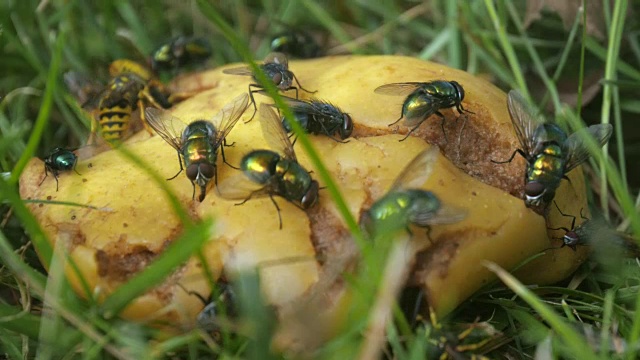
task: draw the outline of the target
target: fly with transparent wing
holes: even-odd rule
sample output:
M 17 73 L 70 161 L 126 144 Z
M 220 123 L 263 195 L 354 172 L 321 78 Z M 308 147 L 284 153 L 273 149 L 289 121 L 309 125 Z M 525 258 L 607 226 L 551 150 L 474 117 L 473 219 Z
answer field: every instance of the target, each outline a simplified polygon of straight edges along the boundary
M 432 225 L 449 224 L 461 221 L 466 215 L 466 211 L 442 203 L 434 193 L 419 188 L 427 181 L 432 174 L 439 152 L 435 146 L 420 153 L 408 164 L 398 176 L 387 193 L 362 214 L 360 223 L 372 239 L 384 234 L 392 234 L 400 230 L 404 229 L 410 234 L 409 224 L 427 228 L 427 236 Z
M 185 168 L 187 177 L 193 184 L 193 196 L 195 199 L 195 184 L 200 187 L 199 201 L 203 201 L 206 195 L 206 188 L 212 177 L 217 185 L 217 152 L 219 147 L 221 151 L 223 160 L 228 166 L 224 153 L 224 149 L 222 145 L 226 145 L 226 137 L 249 106 L 247 94 L 242 94 L 234 99 L 215 115 L 211 121 L 199 120 L 186 124 L 166 111 L 149 107 L 145 111 L 150 126 L 157 133 L 170 145 L 177 151 L 180 168 L 179 172 L 168 180 L 175 179 Z
M 253 198 L 269 196 L 278 212 L 279 226 L 282 230 L 282 220 L 279 206 L 273 197 L 278 195 L 303 210 L 310 208 L 318 202 L 319 183 L 310 177 L 310 173 L 298 163 L 293 147 L 274 110 L 269 105 L 261 104 L 260 109 L 260 118 L 263 135 L 271 150 L 262 149 L 252 151 L 243 157 L 240 168 L 243 173 L 227 178 L 217 187 L 221 197 L 232 200 L 243 200 L 240 205 Z
M 568 136 L 566 132 L 554 122 L 545 120 L 524 98 L 517 90 L 511 90 L 508 95 L 507 105 L 515 131 L 520 143 L 521 148 L 514 151 L 509 159 L 505 161 L 492 161 L 496 163 L 508 163 L 512 161 L 516 154 L 520 154 L 527 162 L 524 191 L 526 205 L 543 214 L 548 205 L 553 199 L 562 179 L 566 177 L 567 173 L 585 161 L 590 155 L 585 139 L 589 137 L 602 146 L 609 140 L 613 130 L 611 124 L 596 124 L 580 130 Z

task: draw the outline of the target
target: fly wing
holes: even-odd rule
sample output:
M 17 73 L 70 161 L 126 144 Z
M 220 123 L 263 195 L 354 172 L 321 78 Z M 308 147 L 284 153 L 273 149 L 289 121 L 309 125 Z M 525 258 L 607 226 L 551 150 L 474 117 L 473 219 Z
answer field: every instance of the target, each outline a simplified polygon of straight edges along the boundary
M 519 92 L 515 90 L 511 90 L 508 95 L 507 105 L 515 131 L 525 154 L 529 155 L 535 146 L 533 136 L 534 132 L 539 125 L 545 123 L 545 119 L 529 104 Z
M 181 136 L 186 126 L 181 120 L 171 115 L 170 112 L 160 109 L 149 107 L 145 109 L 146 120 L 156 133 L 161 136 L 164 140 L 178 151 L 180 152 L 182 148 L 182 143 Z
M 398 176 L 391 187 L 390 191 L 419 187 L 424 184 L 431 174 L 433 170 L 433 166 L 436 162 L 439 151 L 434 145 L 428 149 L 421 152 L 408 164 Z
M 96 80 L 88 77 L 87 75 L 74 71 L 70 71 L 63 74 L 64 81 L 68 89 L 76 99 L 82 108 L 89 109 L 97 108 L 100 97 L 105 92 L 103 84 Z
M 219 195 L 222 198 L 230 200 L 247 200 L 250 198 L 254 198 L 266 196 L 269 194 L 269 185 L 264 186 L 251 181 L 243 172 L 229 177 L 228 177 L 219 183 L 216 188 Z
M 611 124 L 599 124 L 597 125 L 593 125 L 587 128 L 581 129 L 572 134 L 565 142 L 564 147 L 567 152 L 567 161 L 565 165 L 565 174 L 583 162 L 590 156 L 588 149 L 585 143 L 585 137 L 591 136 L 602 146 L 607 142 L 612 134 L 613 128 Z
M 458 222 L 464 219 L 467 215 L 467 210 L 451 206 L 446 205 L 442 205 L 435 213 L 428 211 L 427 212 L 414 214 L 410 220 L 418 225 L 423 226 L 437 225 L 444 224 L 450 224 Z
M 427 118 L 436 113 L 439 109 L 443 107 L 443 102 L 436 98 L 429 96 L 424 96 L 423 100 L 432 102 L 429 104 L 425 104 L 418 109 L 414 109 L 408 117 L 405 114 L 404 121 L 405 126 L 412 127 L 417 125 L 421 123 L 427 119 Z
M 279 52 L 272 52 L 267 55 L 264 60 L 264 64 L 273 63 L 283 65 L 285 69 L 288 69 L 288 60 L 287 56 L 283 53 Z
M 297 112 L 313 113 L 317 111 L 314 106 L 312 106 L 311 100 L 306 101 L 292 98 L 284 96 L 281 96 L 281 99 L 290 107 L 292 111 Z
M 263 135 L 271 148 L 282 154 L 284 154 L 287 159 L 297 161 L 297 159 L 290 140 L 281 123 L 279 118 L 273 109 L 269 105 L 262 103 L 260 106 L 260 121 Z
M 240 67 L 237 67 L 223 70 L 223 73 L 228 74 L 236 75 L 253 76 L 253 72 L 251 70 L 248 66 L 244 66 Z
M 216 129 L 215 144 L 220 144 L 226 137 L 249 106 L 249 97 L 245 92 L 235 98 L 221 109 L 212 119 L 211 121 L 214 125 Z
M 415 82 L 408 82 L 404 83 L 393 83 L 380 86 L 373 91 L 378 94 L 391 95 L 401 96 L 410 94 L 423 85 L 425 83 Z

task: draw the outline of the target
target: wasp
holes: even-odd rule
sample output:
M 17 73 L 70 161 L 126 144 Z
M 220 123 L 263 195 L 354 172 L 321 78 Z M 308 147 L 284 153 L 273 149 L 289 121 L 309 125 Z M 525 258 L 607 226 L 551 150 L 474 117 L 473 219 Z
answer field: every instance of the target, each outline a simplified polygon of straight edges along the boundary
M 310 208 L 318 202 L 319 196 L 319 185 L 298 162 L 292 145 L 275 112 L 269 105 L 261 104 L 260 109 L 261 128 L 264 136 L 271 148 L 275 150 L 254 150 L 243 157 L 240 168 L 243 173 L 226 179 L 218 188 L 221 197 L 232 200 L 244 200 L 236 205 L 240 205 L 253 198 L 268 196 L 278 211 L 279 226 L 282 230 L 282 221 L 279 207 L 273 198 L 274 194 L 281 197 L 303 210 Z
M 404 229 L 410 234 L 412 233 L 408 225 L 412 224 L 427 228 L 427 236 L 431 225 L 455 223 L 462 220 L 466 215 L 466 211 L 443 204 L 434 193 L 420 188 L 430 177 L 439 152 L 437 148 L 433 147 L 418 154 L 403 170 L 398 176 L 386 194 L 375 202 L 370 208 L 362 213 L 359 223 L 372 239 L 384 235 L 393 234 L 398 231 Z
M 308 93 L 316 93 L 307 90 L 302 87 L 294 73 L 288 69 L 288 60 L 286 54 L 275 52 L 268 54 L 260 68 L 265 74 L 277 87 L 281 91 L 295 90 L 296 100 L 298 97 L 298 88 Z M 222 73 L 237 75 L 252 76 L 255 82 L 259 82 L 250 67 L 244 66 L 228 69 L 224 69 Z M 254 99 L 253 94 L 257 92 L 263 92 L 264 88 L 259 84 L 253 83 L 248 85 L 250 97 L 254 108 L 254 113 L 247 122 L 251 121 L 257 112 L 257 107 Z M 294 79 L 298 87 L 292 85 Z
M 131 123 L 131 115 L 138 108 L 143 109 L 145 104 L 159 108 L 170 108 L 171 104 L 168 93 L 160 83 L 151 78 L 151 73 L 143 66 L 133 61 L 121 59 L 113 62 L 110 66 L 111 78 L 99 97 L 97 114 L 98 122 L 103 138 L 111 144 L 115 144 L 122 140 L 129 130 Z M 143 126 L 151 133 L 147 126 L 144 115 L 141 111 L 141 118 Z
M 580 130 L 568 136 L 566 132 L 553 122 L 546 120 L 535 112 L 518 91 L 513 90 L 508 93 L 507 105 L 515 131 L 521 145 L 521 149 L 516 149 L 507 161 L 492 161 L 499 164 L 510 163 L 516 154 L 520 154 L 527 162 L 524 192 L 526 206 L 535 208 L 539 212 L 543 211 L 554 197 L 561 180 L 566 177 L 567 173 L 588 159 L 589 153 L 583 139 L 588 136 L 593 137 L 602 147 L 609 139 L 613 130 L 611 124 L 603 124 L 593 125 Z
M 295 120 L 308 133 L 325 135 L 336 141 L 341 142 L 350 136 L 353 130 L 353 122 L 349 114 L 345 113 L 339 108 L 331 103 L 316 99 L 306 100 L 299 100 L 283 96 L 282 98 L 286 104 L 290 107 L 294 114 Z M 287 119 L 283 117 L 282 124 L 287 132 L 290 133 L 294 130 Z M 337 139 L 335 136 L 336 132 L 338 135 Z
M 465 95 L 463 87 L 457 81 L 450 81 L 438 80 L 430 82 L 417 82 L 395 83 L 383 85 L 374 90 L 375 93 L 389 95 L 408 95 L 403 104 L 400 117 L 388 126 L 394 125 L 404 118 L 406 126 L 413 127 L 401 141 L 405 140 L 414 131 L 427 119 L 432 115 L 437 114 L 441 119 L 441 127 L 444 135 L 444 125 L 445 117 L 439 110 L 446 108 L 455 107 L 461 115 L 465 110 L 462 105 Z
M 197 120 L 187 125 L 166 111 L 154 108 L 147 108 L 145 112 L 151 128 L 157 133 L 170 145 L 177 151 L 180 168 L 179 172 L 168 180 L 175 179 L 185 168 L 187 178 L 193 183 L 193 198 L 195 198 L 195 184 L 200 187 L 199 201 L 203 201 L 206 195 L 206 187 L 213 177 L 217 185 L 217 152 L 220 148 L 224 164 L 231 166 L 226 160 L 223 145 L 226 145 L 226 137 L 248 107 L 248 97 L 245 93 L 234 99 L 215 115 L 211 121 L 203 120 Z
M 47 177 L 49 172 L 51 172 L 56 182 L 56 191 L 58 191 L 58 177 L 60 172 L 65 171 L 73 170 L 76 174 L 81 175 L 77 172 L 76 168 L 78 157 L 73 151 L 59 147 L 57 147 L 50 152 L 44 159 L 45 176 L 42 180 L 39 185 L 41 185 Z
M 208 59 L 212 53 L 212 49 L 210 44 L 206 39 L 199 37 L 194 37 L 180 36 L 170 40 L 170 41 L 159 46 L 151 55 L 151 67 L 155 72 L 170 71 L 174 71 L 180 68 L 187 67 L 201 63 Z

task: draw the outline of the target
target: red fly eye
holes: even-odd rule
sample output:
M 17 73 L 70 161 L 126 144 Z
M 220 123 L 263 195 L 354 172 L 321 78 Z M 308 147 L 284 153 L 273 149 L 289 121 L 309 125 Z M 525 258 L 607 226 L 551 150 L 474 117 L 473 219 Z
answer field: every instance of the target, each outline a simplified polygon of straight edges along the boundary
M 281 83 L 282 79 L 283 78 L 281 73 L 277 72 L 272 77 L 272 82 L 273 80 L 274 84 L 279 85 Z
M 531 181 L 533 182 L 530 182 L 525 185 L 524 192 L 527 196 L 532 197 L 536 197 L 541 196 L 545 189 L 545 186 L 539 182 L 535 181 Z
M 191 180 L 192 182 L 195 181 L 199 171 L 198 170 L 198 164 L 191 164 L 186 168 L 186 172 L 187 178 Z
M 352 134 L 353 128 L 353 123 L 351 118 L 348 114 L 344 114 L 343 117 L 343 127 L 341 133 L 342 140 L 348 137 Z
M 200 164 L 199 169 L 201 174 L 207 179 L 212 179 L 215 174 L 215 167 L 209 164 Z
M 317 203 L 318 199 L 318 197 L 319 185 L 317 181 L 313 180 L 308 190 L 303 197 L 301 201 L 301 206 L 305 209 L 307 209 L 311 207 Z

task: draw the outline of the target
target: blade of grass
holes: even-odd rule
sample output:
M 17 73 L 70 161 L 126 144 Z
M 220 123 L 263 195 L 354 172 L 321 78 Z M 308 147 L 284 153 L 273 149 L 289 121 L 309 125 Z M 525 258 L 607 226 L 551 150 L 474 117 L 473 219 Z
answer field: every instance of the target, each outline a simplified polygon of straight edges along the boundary
M 447 43 L 451 41 L 451 34 L 450 29 L 447 28 L 442 31 L 431 41 L 423 49 L 417 57 L 423 60 L 428 60 L 444 48 L 447 44 Z
M 450 40 L 448 44 L 448 51 L 447 64 L 453 68 L 462 69 L 462 43 L 459 28 L 459 18 L 458 7 L 459 5 L 457 1 L 447 1 L 445 4 L 446 19 L 447 23 L 446 28 L 450 35 Z
M 633 318 L 632 327 L 630 332 L 626 339 L 629 344 L 637 344 L 640 339 L 640 290 L 636 294 L 635 310 Z M 639 348 L 635 346 L 631 346 L 625 353 L 625 359 L 628 360 L 636 359 Z
M 42 360 L 49 359 L 60 356 L 59 351 L 56 346 L 58 335 L 65 329 L 59 313 L 51 306 L 50 306 L 52 299 L 61 299 L 65 296 L 62 293 L 71 291 L 69 285 L 66 281 L 64 271 L 65 256 L 62 241 L 57 241 L 55 245 L 54 251 L 48 272 L 47 281 L 43 301 L 43 314 L 40 324 L 37 353 L 37 357 Z
M 300 0 L 301 4 L 306 8 L 319 23 L 326 27 L 333 36 L 344 45 L 349 44 L 352 40 L 350 36 L 346 33 L 332 17 L 322 6 L 315 2 L 310 0 Z M 356 46 L 352 46 L 348 49 L 355 54 L 362 54 L 362 51 Z
M 538 313 L 564 341 L 567 347 L 571 350 L 572 354 L 565 354 L 586 360 L 591 359 L 595 360 L 599 358 L 591 351 L 589 346 L 580 335 L 576 331 L 563 321 L 561 317 L 557 314 L 537 296 L 524 286 L 514 277 L 506 271 L 494 263 L 489 262 L 485 262 L 485 266 L 491 271 L 495 273 L 503 282 L 503 283 L 513 291 Z
M 627 0 L 620 0 L 615 2 L 614 10 L 609 35 L 606 61 L 604 79 L 608 81 L 614 81 L 618 78 L 616 69 L 625 20 L 625 16 L 627 12 Z M 600 195 L 601 209 L 604 216 L 608 221 L 609 217 L 608 194 L 607 174 L 605 161 L 601 159 L 600 164 L 601 182 Z M 613 95 L 613 83 L 605 82 L 603 89 L 603 100 L 601 114 L 601 124 L 610 124 L 611 103 Z M 616 136 L 618 142 L 623 142 L 621 124 L 617 122 L 616 127 Z M 608 154 L 608 144 L 603 145 L 603 152 Z M 624 153 L 621 157 L 624 158 Z
M 523 72 L 514 49 L 508 39 L 505 26 L 499 19 L 494 5 L 493 0 L 484 0 L 485 5 L 493 24 L 495 30 L 498 35 L 498 38 L 511 69 L 514 76 L 517 88 L 526 98 L 531 98 L 525 82 Z
M 612 324 L 612 319 L 614 299 L 615 292 L 610 290 L 606 292 L 603 307 L 602 324 L 600 336 L 600 354 L 603 358 L 609 353 L 610 349 L 610 332 Z
M 197 3 L 202 12 L 211 22 L 217 26 L 222 33 L 229 41 L 234 48 L 248 64 L 255 75 L 258 81 L 265 89 L 269 96 L 273 98 L 277 107 L 281 109 L 285 117 L 291 119 L 295 118 L 292 111 L 282 99 L 279 94 L 272 81 L 269 80 L 261 69 L 253 62 L 251 53 L 247 47 L 223 18 L 213 6 L 204 0 L 197 0 Z M 356 221 L 345 202 L 339 190 L 317 152 L 301 127 L 296 121 L 290 121 L 297 139 L 309 157 L 332 197 L 335 203 L 337 208 L 358 245 L 362 248 L 365 247 L 365 241 L 361 231 Z
M 12 170 L 12 175 L 9 181 L 10 184 L 14 185 L 18 183 L 18 179 L 27 163 L 35 153 L 41 138 L 48 122 L 53 102 L 54 94 L 57 90 L 57 77 L 61 60 L 61 55 L 66 37 L 64 32 L 60 32 L 57 37 L 53 55 L 50 66 L 47 78 L 46 86 L 39 112 L 35 123 L 24 152 Z
M 557 89 L 555 85 L 548 75 L 546 70 L 537 52 L 528 40 L 528 36 L 520 19 L 517 10 L 511 1 L 505 1 L 506 6 L 512 20 L 521 36 L 525 40 L 523 43 L 528 53 L 534 64 L 535 69 L 542 80 L 551 96 L 556 113 L 560 112 L 561 106 Z
M 8 200 L 11 204 L 16 215 L 22 223 L 36 249 L 45 268 L 48 268 L 53 250 L 49 241 L 45 233 L 20 197 L 16 186 L 10 185 L 0 176 L 0 197 Z M 9 256 L 0 250 L 0 257 Z M 11 247 L 7 241 L 6 246 L 12 254 Z M 19 258 L 17 262 L 13 262 L 14 266 L 19 267 Z M 44 288 L 44 277 L 40 280 Z M 16 268 L 15 270 L 26 270 L 23 268 Z
M 170 244 L 155 260 L 139 273 L 134 276 L 110 294 L 101 306 L 102 312 L 106 318 L 114 317 L 136 298 L 152 288 L 161 282 L 177 268 L 181 264 L 185 262 L 210 239 L 211 232 L 213 224 L 212 220 L 204 220 L 200 223 L 186 227 L 181 236 Z
M 592 137 L 588 136 L 582 139 L 594 160 L 604 164 L 607 177 L 604 182 L 608 184 L 612 190 L 616 200 L 620 206 L 624 214 L 629 220 L 634 232 L 635 238 L 640 238 L 640 216 L 637 211 L 630 195 L 625 189 L 623 180 L 620 173 L 612 162 L 612 160 L 601 151 L 598 143 Z M 583 123 L 570 109 L 565 108 L 562 115 L 572 128 L 577 129 L 584 127 Z

